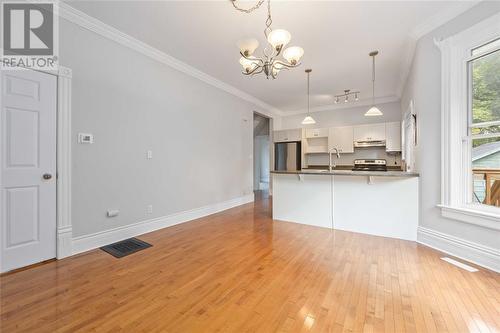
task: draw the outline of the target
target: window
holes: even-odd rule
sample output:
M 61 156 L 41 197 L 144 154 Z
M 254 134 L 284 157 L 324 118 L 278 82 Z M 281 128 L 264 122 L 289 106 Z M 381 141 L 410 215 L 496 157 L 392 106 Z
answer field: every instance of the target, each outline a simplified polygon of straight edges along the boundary
M 441 206 L 442 216 L 484 226 L 500 231 L 500 14 L 496 14 L 466 30 L 437 43 L 441 50 L 442 62 L 442 135 Z
M 468 142 L 470 142 L 471 154 L 471 177 L 472 181 L 470 203 L 481 204 L 500 207 L 500 38 L 471 50 L 471 58 L 468 62 L 469 94 L 470 98 L 469 107 Z

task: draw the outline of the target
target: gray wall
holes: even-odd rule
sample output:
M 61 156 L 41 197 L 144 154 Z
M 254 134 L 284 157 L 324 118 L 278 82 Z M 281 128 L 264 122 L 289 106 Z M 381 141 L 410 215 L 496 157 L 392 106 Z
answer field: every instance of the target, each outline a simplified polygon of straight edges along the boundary
M 418 115 L 419 123 L 420 140 L 417 155 L 420 178 L 420 225 L 441 232 L 477 243 L 495 248 L 500 248 L 500 232 L 478 226 L 449 219 L 442 218 L 440 210 L 436 205 L 440 203 L 440 198 L 441 120 L 441 55 L 439 49 L 434 45 L 433 38 L 444 38 L 455 34 L 500 11 L 500 2 L 483 2 L 463 14 L 420 39 L 417 44 L 410 74 L 403 92 L 401 103 L 401 109 L 406 111 L 409 101 L 413 98 L 415 105 L 415 109 Z
M 253 111 L 259 111 L 258 107 L 153 60 L 141 54 L 62 19 L 60 29 L 60 50 L 61 64 L 73 70 L 72 122 L 73 138 L 73 159 L 72 208 L 73 236 L 81 236 L 137 222 L 228 200 L 252 193 L 253 146 L 252 123 Z M 91 145 L 76 144 L 77 132 L 87 132 L 95 134 L 95 143 Z M 120 216 L 113 218 L 106 218 L 107 209 L 120 209 Z M 153 150 L 153 160 L 146 159 L 147 150 Z M 148 204 L 153 204 L 153 214 L 146 214 Z

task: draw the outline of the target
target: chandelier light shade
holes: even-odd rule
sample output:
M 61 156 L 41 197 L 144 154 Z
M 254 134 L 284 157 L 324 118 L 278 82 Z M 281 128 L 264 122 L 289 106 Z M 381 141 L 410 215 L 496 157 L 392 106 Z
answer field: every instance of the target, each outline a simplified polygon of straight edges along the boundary
M 283 52 L 283 56 L 289 63 L 293 65 L 297 64 L 303 55 L 305 51 L 300 47 L 294 46 L 288 48 Z
M 283 29 L 275 29 L 277 30 L 272 30 L 269 34 L 267 38 L 268 41 L 273 47 L 276 51 L 279 51 L 289 43 L 291 39 L 291 34 L 287 31 Z
M 375 56 L 378 55 L 378 51 L 373 51 L 369 53 L 369 56 L 372 57 L 372 104 L 368 111 L 363 115 L 367 116 L 382 116 L 383 114 L 381 110 L 376 107 L 375 102 Z
M 264 32 L 268 45 L 264 48 L 262 57 L 254 57 L 253 55 L 259 45 L 258 41 L 254 38 L 241 40 L 237 44 L 241 55 L 240 62 L 243 68 L 242 74 L 252 76 L 263 72 L 267 79 L 271 78 L 275 79 L 281 70 L 293 68 L 300 65 L 300 60 L 304 53 L 302 48 L 295 46 L 285 49 L 286 45 L 288 45 L 291 39 L 291 35 L 287 30 L 281 29 L 271 30 L 272 19 L 271 15 L 270 0 L 267 0 L 268 15 Z M 260 0 L 252 7 L 248 9 L 244 9 L 237 6 L 236 0 L 230 0 L 234 8 L 240 12 L 249 13 L 257 9 L 263 4 L 265 0 Z
M 244 54 L 246 57 L 251 56 L 258 47 L 259 46 L 259 42 L 254 38 L 248 38 L 250 39 L 246 39 L 238 41 L 237 45 L 240 50 L 240 52 Z
M 303 125 L 308 125 L 315 124 L 316 122 L 310 115 L 310 74 L 312 71 L 312 69 L 306 69 L 305 71 L 307 75 L 307 115 L 302 122 Z
M 257 59 L 254 57 L 251 56 L 247 58 L 243 57 L 241 57 L 239 62 L 243 67 L 243 69 L 247 72 L 249 72 L 253 70 L 257 67 Z

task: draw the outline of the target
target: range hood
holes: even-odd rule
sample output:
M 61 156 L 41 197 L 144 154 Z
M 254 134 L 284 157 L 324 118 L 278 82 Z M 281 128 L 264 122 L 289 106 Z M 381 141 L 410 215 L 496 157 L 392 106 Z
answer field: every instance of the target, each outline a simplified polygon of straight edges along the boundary
M 385 147 L 386 145 L 386 141 L 384 140 L 375 140 L 373 141 L 354 141 L 354 147 L 357 148 L 380 147 Z

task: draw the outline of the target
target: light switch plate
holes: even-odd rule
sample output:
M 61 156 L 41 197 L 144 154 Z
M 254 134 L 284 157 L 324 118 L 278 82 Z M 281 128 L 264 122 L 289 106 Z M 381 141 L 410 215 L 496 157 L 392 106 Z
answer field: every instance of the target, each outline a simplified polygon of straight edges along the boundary
M 78 133 L 78 142 L 81 144 L 90 144 L 94 143 L 94 138 L 93 134 L 87 133 Z

